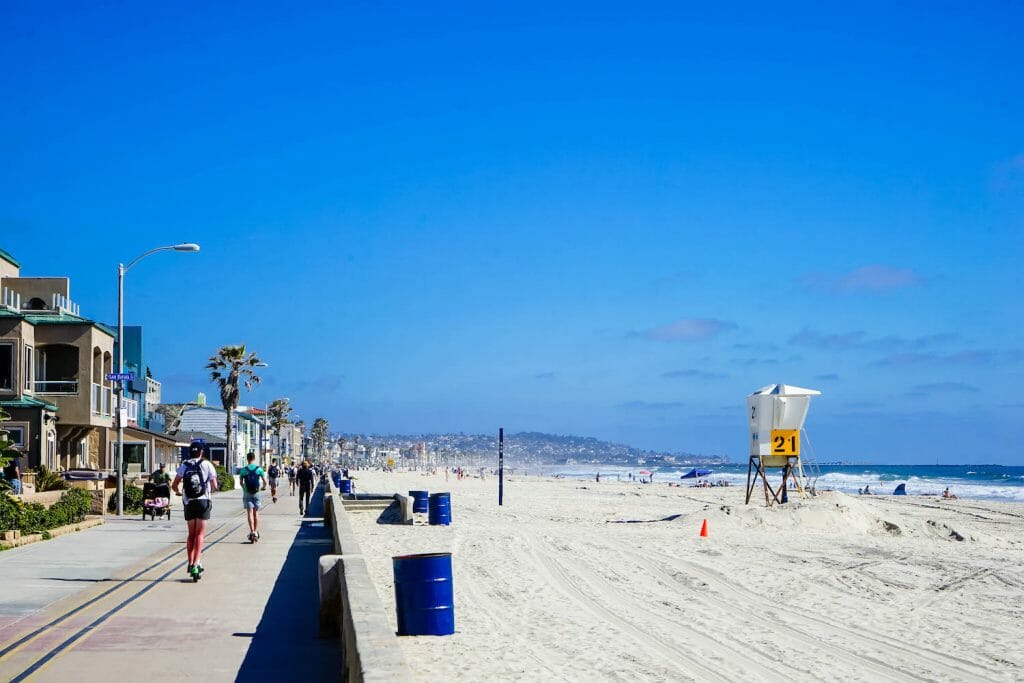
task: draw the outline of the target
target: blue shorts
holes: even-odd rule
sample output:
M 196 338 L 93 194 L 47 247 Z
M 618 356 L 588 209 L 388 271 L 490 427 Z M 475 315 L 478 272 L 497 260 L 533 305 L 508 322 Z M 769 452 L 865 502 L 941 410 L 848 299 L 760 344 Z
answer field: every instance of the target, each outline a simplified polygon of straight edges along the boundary
M 251 494 L 247 492 L 243 492 L 242 500 L 244 509 L 250 509 L 261 510 L 262 504 L 260 493 Z

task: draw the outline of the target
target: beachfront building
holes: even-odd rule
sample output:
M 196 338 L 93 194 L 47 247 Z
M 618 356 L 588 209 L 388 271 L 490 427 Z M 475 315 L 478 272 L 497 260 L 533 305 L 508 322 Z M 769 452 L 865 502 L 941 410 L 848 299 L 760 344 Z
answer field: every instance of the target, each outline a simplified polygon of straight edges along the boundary
M 26 455 L 28 468 L 44 464 L 53 469 L 89 468 L 104 469 L 112 467 L 116 435 L 113 430 L 114 388 L 105 376 L 113 370 L 115 332 L 108 327 L 79 315 L 79 307 L 71 301 L 69 279 L 62 277 L 21 277 L 21 265 L 7 252 L 0 250 L 0 404 L 13 418 L 5 427 L 14 435 Z
M 184 404 L 180 415 L 168 431 L 183 441 L 191 434 L 202 433 L 202 438 L 206 439 L 213 460 L 224 463 L 226 452 L 226 413 L 225 409 L 198 404 Z M 233 468 L 237 469 L 244 466 L 247 452 L 259 452 L 264 439 L 265 429 L 262 419 L 244 412 L 234 410 L 232 426 L 232 436 L 234 456 Z

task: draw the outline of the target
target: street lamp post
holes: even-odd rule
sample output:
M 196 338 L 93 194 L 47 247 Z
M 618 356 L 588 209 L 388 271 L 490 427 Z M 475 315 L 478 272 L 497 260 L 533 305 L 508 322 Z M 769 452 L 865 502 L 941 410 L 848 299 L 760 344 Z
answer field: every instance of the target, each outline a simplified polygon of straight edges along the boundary
M 154 248 L 137 257 L 126 266 L 122 264 L 118 264 L 118 329 L 117 333 L 118 351 L 118 374 L 123 376 L 124 368 L 123 358 L 124 354 L 123 332 L 124 324 L 124 303 L 123 298 L 125 273 L 141 260 L 149 255 L 162 251 L 198 252 L 200 248 L 198 244 L 190 243 L 179 244 Z M 116 460 L 117 474 L 117 489 L 116 493 L 117 503 L 117 515 L 123 517 L 124 466 L 124 387 L 124 380 L 119 378 L 116 383 L 117 391 L 117 456 Z

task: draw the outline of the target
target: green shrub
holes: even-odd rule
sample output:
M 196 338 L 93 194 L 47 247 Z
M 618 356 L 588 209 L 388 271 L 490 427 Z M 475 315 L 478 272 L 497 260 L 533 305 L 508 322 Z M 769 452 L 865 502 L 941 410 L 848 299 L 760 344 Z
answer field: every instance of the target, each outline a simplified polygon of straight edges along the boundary
M 143 493 L 141 488 L 131 485 L 126 484 L 123 488 L 123 508 L 125 513 L 132 514 L 138 514 L 142 512 Z M 111 513 L 115 513 L 117 508 L 117 497 L 116 490 L 109 496 L 107 507 L 107 511 Z
M 235 484 L 234 477 L 230 475 L 227 469 L 218 465 L 214 465 L 217 473 L 218 489 L 220 491 L 227 491 L 235 489 Z
M 35 481 L 35 487 L 37 492 L 60 490 L 64 490 L 68 488 L 68 484 L 61 474 L 49 470 L 45 465 L 41 465 L 36 472 Z
M 91 509 L 91 494 L 85 490 L 72 488 L 66 491 L 58 501 L 48 509 L 38 503 L 25 503 L 20 500 L 5 494 L 0 494 L 0 528 L 21 530 L 25 534 L 38 533 L 54 528 L 82 521 Z

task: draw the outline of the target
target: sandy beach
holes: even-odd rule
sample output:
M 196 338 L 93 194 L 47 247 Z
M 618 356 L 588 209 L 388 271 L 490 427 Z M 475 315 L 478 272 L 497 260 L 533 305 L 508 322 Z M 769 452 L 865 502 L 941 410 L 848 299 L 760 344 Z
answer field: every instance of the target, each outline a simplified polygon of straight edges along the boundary
M 666 485 L 528 477 L 506 478 L 504 507 L 497 507 L 497 480 L 414 473 L 357 472 L 357 489 L 364 492 L 451 491 L 453 524 L 449 527 L 427 526 L 425 516 L 412 526 L 377 525 L 375 512 L 349 514 L 383 603 L 393 620 L 395 612 L 391 556 L 423 552 L 453 552 L 456 634 L 448 637 L 401 637 L 411 667 L 425 680 L 642 681 L 881 680 L 979 681 L 1024 680 L 1024 506 L 971 500 L 944 501 L 935 497 L 851 496 L 835 492 L 773 508 L 744 504 L 742 487 L 679 488 Z M 702 539 L 698 533 L 706 518 L 710 534 Z

